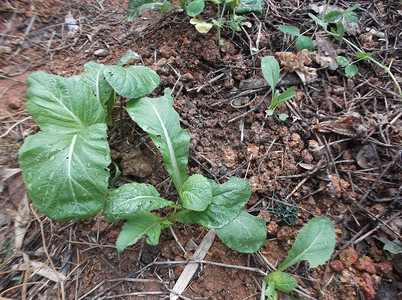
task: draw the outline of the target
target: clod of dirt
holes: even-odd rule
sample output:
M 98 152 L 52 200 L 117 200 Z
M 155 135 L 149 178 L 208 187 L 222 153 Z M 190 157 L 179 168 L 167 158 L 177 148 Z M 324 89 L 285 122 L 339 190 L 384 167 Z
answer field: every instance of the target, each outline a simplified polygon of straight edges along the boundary
M 369 273 L 374 274 L 376 273 L 376 269 L 371 258 L 367 256 L 363 256 L 365 257 L 360 258 L 355 265 L 356 268 L 361 271 L 365 271 Z
M 340 256 L 340 259 L 345 266 L 348 267 L 352 266 L 358 259 L 358 255 L 357 252 L 353 249 L 349 248 L 342 251 L 339 256 Z
M 344 269 L 344 265 L 343 265 L 342 261 L 338 260 L 335 260 L 330 262 L 330 266 L 333 271 L 338 272 L 342 271 Z
M 363 292 L 367 300 L 370 300 L 374 299 L 375 295 L 375 291 L 373 285 L 373 281 L 371 275 L 367 273 L 363 273 L 360 278 L 357 278 L 358 284 L 360 288 Z

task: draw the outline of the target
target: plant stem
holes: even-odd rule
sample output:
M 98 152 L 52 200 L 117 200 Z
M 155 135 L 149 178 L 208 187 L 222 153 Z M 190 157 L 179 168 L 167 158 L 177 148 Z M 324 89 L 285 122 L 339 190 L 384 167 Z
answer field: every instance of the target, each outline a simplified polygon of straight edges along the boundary
M 182 209 L 184 210 L 181 210 L 173 214 L 167 218 L 168 221 L 172 223 L 179 217 L 188 213 L 192 211 L 187 209 Z

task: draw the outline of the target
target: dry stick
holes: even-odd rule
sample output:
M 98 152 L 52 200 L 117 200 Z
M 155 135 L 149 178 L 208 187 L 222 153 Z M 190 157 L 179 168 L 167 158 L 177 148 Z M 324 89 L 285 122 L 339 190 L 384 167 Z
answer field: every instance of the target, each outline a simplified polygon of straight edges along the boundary
M 25 118 L 24 119 L 19 121 L 14 124 L 9 128 L 8 129 L 4 134 L 0 135 L 0 138 L 2 138 L 8 135 L 15 127 L 29 119 L 31 119 L 31 116 Z
M 271 93 L 271 89 L 269 89 L 261 98 L 261 99 L 257 104 L 256 106 L 244 113 L 228 121 L 228 123 L 230 123 L 242 118 L 246 116 L 250 113 L 258 109 L 259 107 L 263 102 L 267 96 Z
M 44 231 L 42 222 L 39 218 L 37 214 L 31 203 L 31 210 L 33 213 L 36 219 L 39 223 L 41 232 L 43 247 L 46 255 L 50 263 L 52 268 L 55 273 L 61 288 L 62 298 L 64 300 L 65 298 L 64 285 L 63 281 L 60 277 L 58 272 L 55 267 L 51 258 L 48 251 L 46 243 Z
M 172 291 L 180 295 L 185 289 L 196 271 L 197 271 L 199 264 L 195 263 L 191 263 L 186 266 L 182 274 L 181 274 Z M 216 231 L 212 228 L 206 235 L 199 246 L 195 253 L 193 254 L 192 259 L 196 260 L 204 258 L 212 244 L 214 240 L 216 235 Z M 175 294 L 170 294 L 170 300 L 177 300 L 179 297 Z

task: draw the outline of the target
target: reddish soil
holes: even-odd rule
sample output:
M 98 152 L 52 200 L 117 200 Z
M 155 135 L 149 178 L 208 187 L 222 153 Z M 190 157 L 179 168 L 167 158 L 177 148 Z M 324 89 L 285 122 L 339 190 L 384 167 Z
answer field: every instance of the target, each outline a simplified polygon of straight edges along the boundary
M 215 30 L 204 36 L 197 32 L 183 13 L 175 11 L 162 16 L 158 9 L 147 11 L 131 24 L 125 18 L 128 1 L 111 0 L 101 1 L 25 1 L 6 1 L 0 5 L 0 74 L 1 170 L 18 167 L 18 151 L 26 137 L 39 130 L 24 107 L 27 75 L 40 70 L 64 77 L 81 73 L 85 63 L 92 60 L 104 64 L 114 64 L 129 48 L 142 56 L 138 63 L 155 69 L 161 78 L 161 83 L 151 96 L 160 96 L 164 88 L 169 87 L 175 99 L 174 106 L 181 118 L 182 126 L 192 132 L 188 174 L 200 173 L 220 183 L 230 176 L 244 177 L 251 184 L 253 193 L 246 210 L 267 220 L 267 242 L 257 254 L 244 254 L 233 251 L 216 238 L 204 260 L 211 262 L 200 266 L 183 295 L 183 299 L 260 299 L 263 277 L 251 267 L 269 272 L 285 258 L 298 232 L 313 216 L 326 215 L 334 222 L 337 236 L 336 248 L 330 262 L 309 271 L 307 263 L 301 263 L 286 270 L 297 278 L 300 293 L 292 292 L 292 296 L 310 299 L 397 299 L 401 294 L 402 256 L 383 249 L 384 244 L 375 237 L 401 241 L 402 126 L 401 98 L 389 76 L 376 66 L 366 61 L 358 62 L 360 72 L 352 79 L 347 78 L 341 68 L 334 71 L 314 65 L 318 70 L 318 79 L 305 86 L 294 73 L 286 73 L 279 85 L 282 89 L 296 84 L 296 97 L 276 110 L 291 115 L 285 122 L 264 114 L 269 105 L 268 86 L 262 79 L 260 64 L 262 57 L 281 51 L 295 51 L 294 43 L 277 29 L 280 24 L 293 25 L 305 31 L 313 24 L 306 14 L 312 11 L 310 4 L 294 1 L 271 3 L 262 17 L 248 16 L 253 27 L 234 35 L 227 27 L 222 31 L 227 45 L 219 51 L 215 44 Z M 177 238 L 188 250 L 184 253 L 168 229 L 164 230 L 158 246 L 148 246 L 144 240 L 120 253 L 113 247 L 123 223 L 108 224 L 100 214 L 88 220 L 55 222 L 37 212 L 33 206 L 23 208 L 24 185 L 19 174 L 5 180 L 0 200 L 0 299 L 166 299 L 185 266 L 174 263 L 189 259 L 208 231 L 201 226 L 177 224 L 174 228 Z M 164 197 L 173 201 L 177 197 L 162 162 L 149 139 L 117 105 L 115 109 L 120 131 L 110 137 L 112 155 L 124 173 L 115 185 L 135 181 L 153 184 Z M 393 59 L 392 69 L 397 79 L 401 78 L 400 8 L 396 2 L 359 1 L 363 8 L 357 11 L 362 32 L 348 37 L 386 65 Z M 323 37 L 318 32 L 314 37 L 320 55 L 352 55 L 351 49 Z M 49 264 L 49 256 L 56 270 L 67 277 L 61 284 L 27 267 L 30 260 Z M 69 34 L 64 19 L 69 11 L 79 23 L 79 31 Z M 26 232 L 19 249 L 15 248 L 16 233 L 13 226 L 25 227 Z M 386 34 L 383 38 L 365 33 L 369 27 Z M 342 130 L 345 126 L 354 133 L 364 131 L 361 135 L 352 136 Z M 208 2 L 206 14 L 214 15 L 214 7 Z M 93 53 L 102 48 L 109 54 L 101 57 Z M 290 208 L 294 209 L 295 224 L 288 216 Z M 358 118 L 348 117 L 352 112 L 360 114 Z M 243 271 L 233 266 L 250 267 Z

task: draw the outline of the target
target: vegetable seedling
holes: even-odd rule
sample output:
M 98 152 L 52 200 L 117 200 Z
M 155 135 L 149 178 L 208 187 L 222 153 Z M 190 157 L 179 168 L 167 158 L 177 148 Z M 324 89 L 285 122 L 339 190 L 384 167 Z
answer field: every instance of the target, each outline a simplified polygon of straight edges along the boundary
M 162 228 L 172 225 L 175 220 L 184 223 L 196 223 L 216 230 L 218 235 L 227 246 L 241 252 L 255 252 L 264 244 L 266 236 L 265 221 L 241 210 L 251 197 L 251 187 L 245 179 L 233 178 L 221 185 L 199 174 L 187 176 L 187 167 L 190 138 L 189 132 L 180 128 L 179 116 L 173 108 L 173 99 L 168 88 L 160 99 L 144 97 L 159 84 L 159 77 L 152 69 L 142 66 L 122 67 L 126 62 L 136 57 L 131 51 L 115 65 L 107 66 L 90 62 L 86 64 L 84 73 L 68 78 L 37 72 L 28 77 L 27 109 L 42 131 L 28 138 L 20 150 L 20 165 L 29 196 L 38 210 L 53 219 L 63 221 L 88 218 L 93 216 L 103 209 L 104 217 L 112 223 L 123 219 L 127 220 L 116 243 L 117 249 L 122 252 L 127 245 L 132 245 L 146 233 L 148 244 L 157 245 Z M 162 155 L 168 172 L 179 195 L 179 203 L 163 199 L 152 185 L 141 183 L 130 183 L 113 190 L 108 190 L 110 175 L 108 167 L 111 161 L 107 137 L 107 127 L 113 129 L 112 109 L 116 93 L 130 99 L 126 108 L 132 119 L 148 134 Z M 154 211 L 167 206 L 174 208 L 176 212 L 166 217 L 161 217 Z
M 292 276 L 283 272 L 287 268 L 304 260 L 309 261 L 309 268 L 314 268 L 325 263 L 331 256 L 334 250 L 335 244 L 335 232 L 333 224 L 327 217 L 322 216 L 312 218 L 298 235 L 287 256 L 283 262 L 275 272 L 271 273 L 264 277 L 264 280 L 267 284 L 267 288 L 264 292 L 264 295 L 268 297 L 269 300 L 277 300 L 278 298 L 277 290 L 285 292 L 291 292 L 297 285 L 297 280 Z M 266 299 L 263 295 L 261 299 Z
M 290 87 L 282 93 L 275 89 L 278 82 L 279 78 L 280 71 L 279 64 L 276 59 L 272 56 L 267 56 L 262 59 L 261 64 L 263 75 L 266 80 L 271 88 L 271 101 L 270 106 L 268 110 L 266 110 L 267 115 L 272 116 L 272 115 L 283 121 L 289 117 L 286 113 L 278 114 L 275 113 L 275 109 L 279 106 L 283 104 L 288 100 L 295 96 L 295 86 Z

